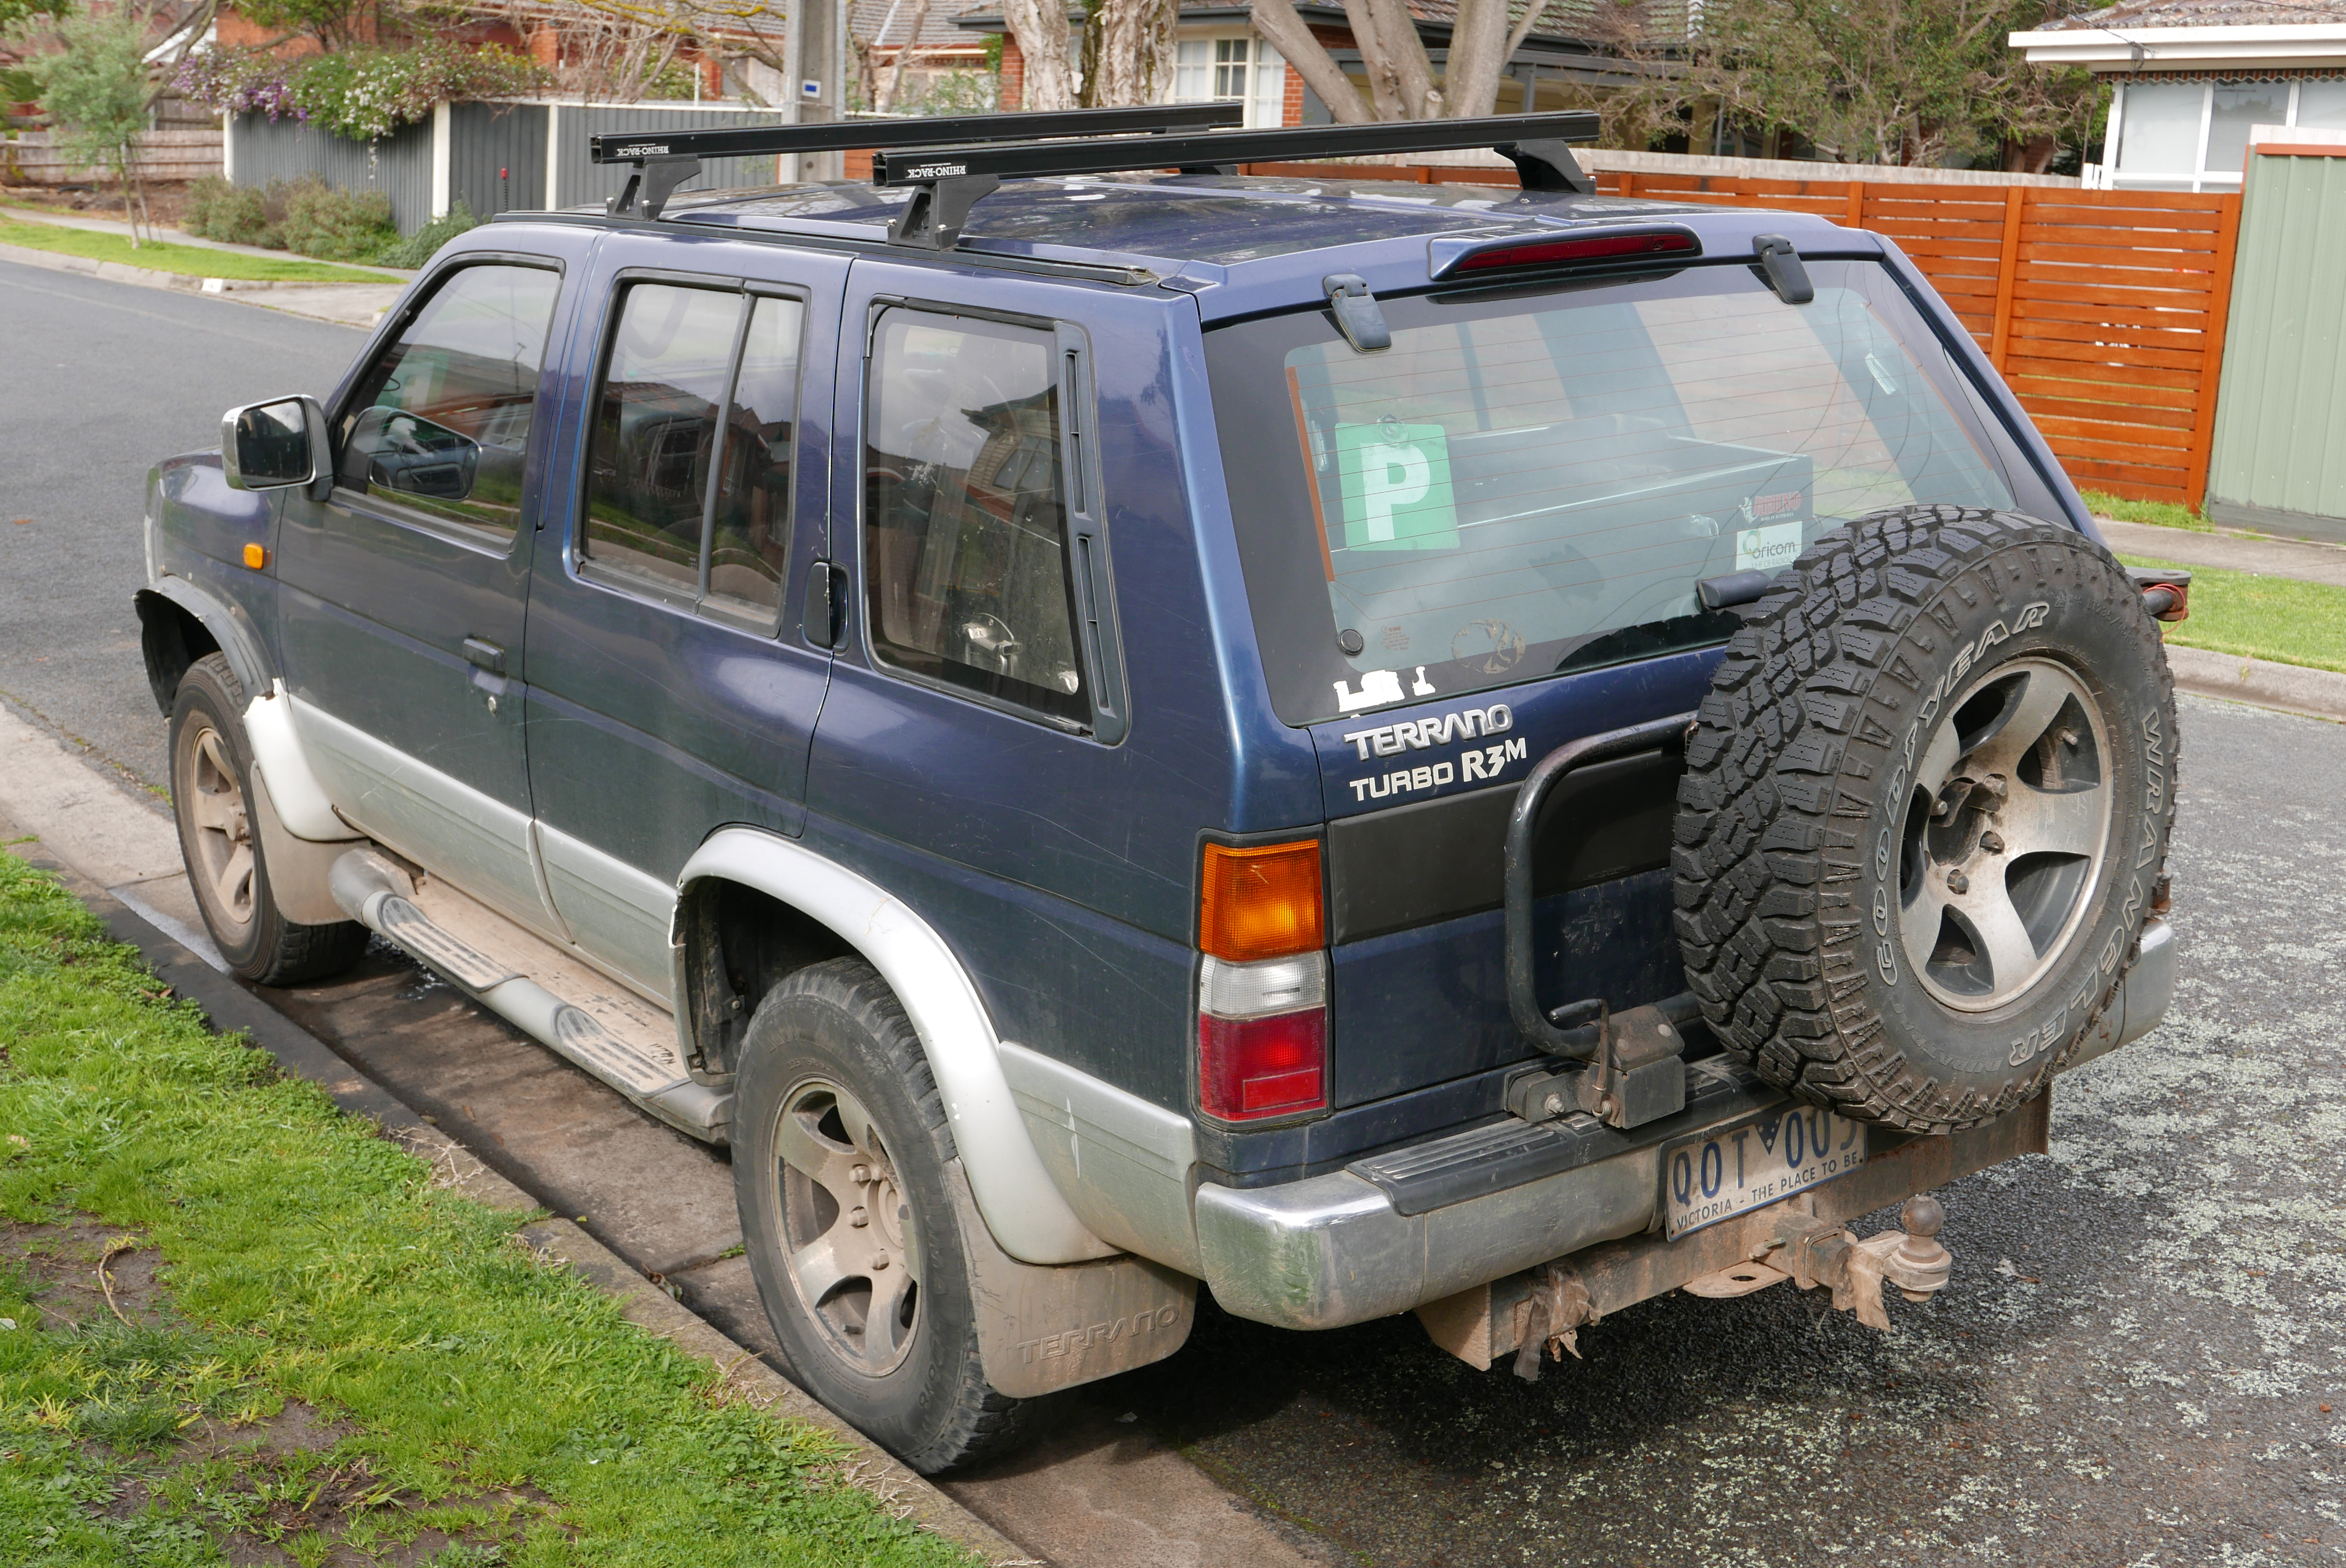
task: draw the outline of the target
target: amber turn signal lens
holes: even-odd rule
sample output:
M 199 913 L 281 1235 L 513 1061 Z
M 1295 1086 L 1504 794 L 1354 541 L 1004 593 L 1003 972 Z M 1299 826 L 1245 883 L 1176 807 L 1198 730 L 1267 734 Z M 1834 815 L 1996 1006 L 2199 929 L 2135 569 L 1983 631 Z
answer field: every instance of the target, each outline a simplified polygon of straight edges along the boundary
M 256 543 L 247 543 L 242 548 L 242 562 L 249 568 L 256 570 L 264 569 L 268 561 L 268 552 L 262 545 Z
M 1239 962 L 1276 958 L 1319 949 L 1324 945 L 1320 844 L 1315 840 L 1251 848 L 1237 848 L 1209 844 L 1204 850 L 1199 946 L 1216 958 Z

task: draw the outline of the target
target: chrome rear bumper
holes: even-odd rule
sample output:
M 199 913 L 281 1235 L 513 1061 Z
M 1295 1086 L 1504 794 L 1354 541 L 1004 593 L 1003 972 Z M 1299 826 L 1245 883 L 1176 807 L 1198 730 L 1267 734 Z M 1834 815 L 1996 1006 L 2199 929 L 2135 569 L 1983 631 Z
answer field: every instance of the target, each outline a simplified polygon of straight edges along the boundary
M 1656 1226 L 1660 1196 L 1660 1142 L 1599 1161 L 1419 1214 L 1402 1215 L 1384 1191 L 1348 1169 L 1272 1187 L 1243 1189 L 1202 1183 L 1196 1193 L 1195 1220 L 1202 1272 L 1220 1307 L 1235 1315 L 1280 1327 L 1326 1329 L 1392 1315 L 1600 1243 L 1642 1234 Z M 2069 1064 L 2073 1067 L 2147 1033 L 2164 1016 L 2175 984 L 2176 946 L 2171 926 L 2153 919 L 2101 1031 Z M 1920 1191 L 1976 1167 L 1934 1147 L 1994 1149 L 2003 1145 L 1961 1134 L 1954 1138 L 1910 1139 L 1832 1186 L 1863 1186 L 1875 1207 L 1909 1194 L 1876 1195 L 1896 1168 L 1912 1170 Z M 1722 1125 L 1748 1113 L 1739 1110 L 1704 1125 Z M 1699 1128 L 1673 1129 L 1673 1138 Z

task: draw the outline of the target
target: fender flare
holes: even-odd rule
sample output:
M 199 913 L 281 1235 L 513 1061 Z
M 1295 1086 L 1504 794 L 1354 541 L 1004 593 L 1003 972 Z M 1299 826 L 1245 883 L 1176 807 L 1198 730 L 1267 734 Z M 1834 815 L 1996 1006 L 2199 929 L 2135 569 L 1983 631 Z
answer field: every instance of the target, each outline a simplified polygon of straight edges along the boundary
M 182 577 L 167 575 L 157 577 L 135 597 L 154 595 L 195 618 L 212 636 L 248 695 L 264 692 L 270 688 L 271 678 L 258 633 L 234 606 Z
M 678 910 L 697 882 L 721 879 L 758 890 L 826 926 L 875 967 L 901 1001 L 929 1060 L 980 1215 L 1005 1253 L 1025 1263 L 1065 1265 L 1117 1254 L 1078 1219 L 1051 1177 L 1027 1133 L 998 1059 L 999 1040 L 976 989 L 944 939 L 911 908 L 873 882 L 791 840 L 757 830 L 734 826 L 714 832 L 690 858 L 678 879 Z M 670 939 L 680 949 L 685 938 L 679 930 Z

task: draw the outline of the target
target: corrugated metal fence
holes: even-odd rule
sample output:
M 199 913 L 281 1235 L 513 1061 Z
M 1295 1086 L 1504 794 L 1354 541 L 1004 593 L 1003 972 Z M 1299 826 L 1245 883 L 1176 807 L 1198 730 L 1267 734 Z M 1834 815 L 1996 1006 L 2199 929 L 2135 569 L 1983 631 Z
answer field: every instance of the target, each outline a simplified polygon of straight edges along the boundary
M 226 167 L 233 183 L 258 188 L 314 175 L 339 189 L 380 191 L 390 199 L 393 219 L 403 231 L 412 231 L 433 216 L 433 126 L 428 122 L 400 127 L 386 137 L 371 143 L 354 142 L 291 118 L 271 120 L 262 114 L 248 113 L 233 117 L 229 126 Z
M 243 115 L 230 126 L 227 161 L 231 179 L 256 187 L 315 174 L 339 188 L 381 190 L 390 198 L 394 221 L 406 232 L 462 202 L 479 219 L 507 210 L 535 210 L 598 202 L 620 190 L 627 170 L 588 161 L 588 137 L 598 132 L 650 132 L 778 121 L 774 111 L 727 104 L 620 105 L 568 101 L 470 101 L 445 106 L 431 121 L 409 125 L 372 144 L 355 143 L 297 121 Z M 775 158 L 709 159 L 693 190 L 770 186 L 778 178 Z
M 2346 245 L 2346 147 L 2263 144 L 2250 157 L 2239 245 L 2233 329 L 2228 341 L 2207 511 L 2218 523 L 2346 544 L 2346 290 L 2339 285 L 2336 259 Z
M 1608 169 L 1595 176 L 1602 193 L 1811 212 L 1892 237 L 1940 291 L 2012 386 L 2076 484 L 2125 497 L 2198 504 L 2206 493 L 2241 199 L 2234 195 L 1819 178 L 1793 179 Z M 1515 185 L 1513 169 L 1440 167 L 1419 175 L 1431 182 Z M 1342 165 L 1255 165 L 1249 170 L 1336 177 Z

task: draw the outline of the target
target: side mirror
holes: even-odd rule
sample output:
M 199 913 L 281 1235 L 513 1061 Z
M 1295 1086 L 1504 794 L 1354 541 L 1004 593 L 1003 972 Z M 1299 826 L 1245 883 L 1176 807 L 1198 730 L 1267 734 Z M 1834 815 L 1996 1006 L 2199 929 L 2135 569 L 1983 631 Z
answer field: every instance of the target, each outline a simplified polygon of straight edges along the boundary
M 362 412 L 353 424 L 347 447 L 348 467 L 354 470 L 364 461 L 366 488 L 448 502 L 468 499 L 477 480 L 481 451 L 479 443 L 460 433 L 405 410 L 377 405 Z
M 223 416 L 221 446 L 224 478 L 232 488 L 256 491 L 307 484 L 318 474 L 328 445 L 324 412 L 316 400 L 306 395 L 276 399 L 229 410 Z

